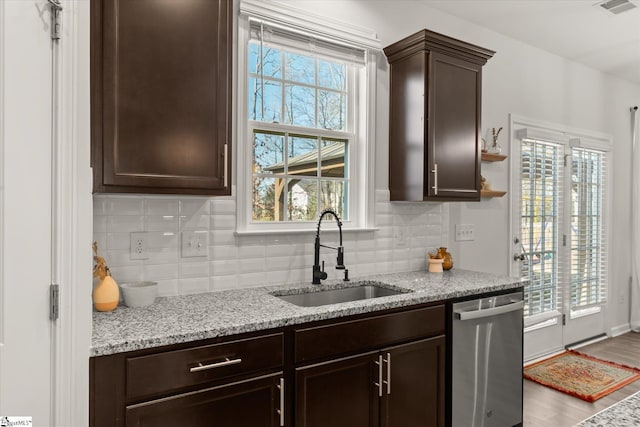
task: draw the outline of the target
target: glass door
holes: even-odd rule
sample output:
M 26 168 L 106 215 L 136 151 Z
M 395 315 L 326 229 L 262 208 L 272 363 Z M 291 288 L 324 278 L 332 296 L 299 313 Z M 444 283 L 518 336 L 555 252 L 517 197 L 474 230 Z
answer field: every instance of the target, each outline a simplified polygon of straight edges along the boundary
M 520 276 L 529 279 L 529 284 L 525 289 L 524 301 L 525 328 L 528 332 L 525 342 L 525 359 L 560 350 L 563 344 L 562 327 L 562 290 L 560 283 L 562 279 L 561 260 L 563 253 L 561 245 L 563 194 L 562 182 L 564 150 L 563 144 L 530 139 L 523 139 L 518 147 L 519 214 L 516 228 L 518 237 L 514 238 L 518 258 L 513 260 L 519 264 L 518 272 Z
M 607 152 L 594 144 L 589 145 L 578 139 L 571 139 L 562 134 L 537 137 L 535 133 L 516 131 L 512 152 L 513 207 L 512 211 L 513 253 L 512 274 L 528 279 L 529 283 L 525 290 L 525 322 L 524 359 L 529 360 L 553 353 L 603 334 L 605 330 L 604 314 L 607 300 L 607 193 Z

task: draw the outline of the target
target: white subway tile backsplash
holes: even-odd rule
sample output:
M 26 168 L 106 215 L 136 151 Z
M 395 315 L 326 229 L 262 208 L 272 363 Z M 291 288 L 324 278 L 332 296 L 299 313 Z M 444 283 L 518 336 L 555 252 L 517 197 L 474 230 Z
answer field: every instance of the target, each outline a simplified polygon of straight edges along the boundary
M 302 282 L 306 281 L 311 282 L 312 273 L 310 268 L 308 269 L 287 270 L 275 272 L 268 272 L 266 275 L 268 284 L 282 284 Z
M 241 288 L 253 287 L 262 286 L 264 283 L 264 277 L 265 277 L 264 273 L 242 273 L 237 275 L 238 279 L 238 286 Z
M 122 283 L 138 281 L 144 280 L 143 265 L 137 266 L 116 266 L 110 267 L 110 271 L 112 276 L 117 283 Z M 107 263 L 108 266 L 108 260 Z
M 393 262 L 393 271 L 396 272 L 411 271 L 410 266 L 410 262 L 407 258 L 406 260 L 398 260 Z
M 208 230 L 209 226 L 209 215 L 203 214 L 193 214 L 195 215 L 187 216 L 182 215 L 179 217 L 180 229 L 183 230 L 192 230 L 201 229 Z
M 210 245 L 214 245 L 218 246 L 223 245 L 225 246 L 230 245 L 236 245 L 236 238 L 235 234 L 233 230 L 214 230 L 210 232 L 210 239 L 209 241 Z
M 145 213 L 148 215 L 164 216 L 165 215 L 174 216 L 178 215 L 179 211 L 179 200 L 163 199 L 146 199 L 146 208 Z
M 120 232 L 125 232 L 144 231 L 145 223 L 145 217 L 141 215 L 125 215 L 121 216 L 107 216 L 107 232 L 111 232 L 112 230 Z
M 225 275 L 221 276 L 212 276 L 210 279 L 210 291 L 218 291 L 227 289 L 231 289 L 238 288 L 238 279 L 236 275 Z
M 174 279 L 172 280 L 155 280 L 158 284 L 158 296 L 175 296 L 180 295 L 179 288 L 178 279 Z
M 94 240 L 98 241 L 100 254 L 104 256 L 118 282 L 142 280 L 159 281 L 159 295 L 167 296 L 282 283 L 310 282 L 314 247 L 314 233 L 294 234 L 236 235 L 236 197 L 185 197 L 110 195 L 94 196 Z M 389 191 L 377 189 L 375 226 L 379 230 L 368 232 L 348 232 L 343 235 L 345 250 L 345 262 L 351 277 L 426 268 L 426 252 L 448 243 L 449 204 L 389 203 Z M 209 232 L 209 252 L 207 257 L 182 258 L 180 233 L 184 231 L 200 230 Z M 130 259 L 130 235 L 131 231 L 146 231 L 149 258 L 143 261 Z M 336 255 L 334 250 L 322 249 L 321 257 L 330 278 L 343 278 L 343 271 L 335 270 Z M 323 227 L 322 244 L 338 245 L 338 235 L 327 222 L 327 229 Z
M 210 276 L 221 276 L 234 275 L 238 273 L 238 261 L 234 259 L 235 260 L 221 260 L 211 261 L 210 266 Z
M 174 263 L 165 263 L 167 264 L 162 264 L 144 265 L 144 276 L 146 280 L 150 280 L 157 281 L 161 280 L 178 279 L 179 275 L 179 265 Z M 177 288 L 177 281 L 176 283 L 176 290 Z
M 210 276 L 210 272 L 209 268 L 210 266 L 208 261 L 203 262 L 201 261 L 199 262 L 194 262 L 180 263 L 179 272 L 179 277 L 184 278 L 189 278 L 204 277 L 208 278 Z
M 132 196 L 122 196 L 120 197 L 108 197 L 106 200 L 106 214 L 117 216 L 124 215 L 144 215 L 144 200 L 142 200 L 138 197 Z
M 239 260 L 237 266 L 238 270 L 238 274 L 253 273 L 259 272 L 264 273 L 266 269 L 265 257 L 259 258 L 243 258 Z
M 376 225 L 381 227 L 390 226 L 394 224 L 394 216 L 391 214 L 382 214 L 376 216 Z
M 93 241 L 97 243 L 98 247 L 98 251 L 100 255 L 101 254 L 106 251 L 108 250 L 107 235 L 107 233 L 95 233 L 94 231 L 93 237 Z
M 106 233 L 107 231 L 107 216 L 99 215 L 94 215 L 93 220 L 93 232 L 94 234 L 99 233 Z
M 117 232 L 109 231 L 107 234 L 107 244 L 105 249 L 112 250 L 130 250 L 130 232 Z
M 103 215 L 107 215 L 107 201 L 106 199 L 102 197 L 94 196 L 93 201 L 93 215 L 96 216 Z
M 179 237 L 179 233 L 175 231 L 170 231 L 151 231 L 146 233 L 147 243 L 148 248 L 158 248 L 177 247 L 180 241 Z
M 215 214 L 210 216 L 210 225 L 211 229 L 216 230 L 231 230 L 235 229 L 236 225 L 236 219 L 235 215 L 223 214 Z
M 166 247 L 162 248 L 158 247 L 154 248 L 149 248 L 148 254 L 149 258 L 143 262 L 147 265 L 154 265 L 168 263 L 178 263 L 179 257 L 179 249 L 176 245 L 172 247 Z
M 238 257 L 237 253 L 238 251 L 236 246 L 227 245 L 229 246 L 214 246 L 210 247 L 209 253 L 211 258 L 217 260 L 230 260 L 228 259 L 236 260 Z
M 204 277 L 200 278 L 193 278 L 179 279 L 179 285 L 180 293 L 184 295 L 191 294 L 195 294 L 200 293 L 209 292 L 210 284 L 209 277 Z
M 210 202 L 208 198 L 191 198 L 187 199 L 180 200 L 179 207 L 179 213 L 182 215 L 205 214 L 210 214 Z
M 267 257 L 266 270 L 272 272 L 281 270 L 285 271 L 295 269 L 302 269 L 307 265 L 311 266 L 313 263 L 312 257 L 300 256 L 271 256 L 271 252 L 269 257 Z
M 163 231 L 177 232 L 178 228 L 178 215 L 150 215 L 146 217 L 146 231 Z
M 108 260 L 107 265 L 111 267 L 122 266 L 143 266 L 143 260 L 132 260 L 131 257 L 130 252 L 127 248 L 127 250 L 117 250 L 102 252 L 104 259 Z
M 215 215 L 218 214 L 227 214 L 235 216 L 236 210 L 236 204 L 235 199 L 216 198 L 211 200 L 211 213 Z
M 256 246 L 250 245 L 252 246 L 240 246 L 237 248 L 237 252 L 239 260 L 250 258 L 256 258 L 265 256 L 265 247 L 261 245 L 262 246 Z

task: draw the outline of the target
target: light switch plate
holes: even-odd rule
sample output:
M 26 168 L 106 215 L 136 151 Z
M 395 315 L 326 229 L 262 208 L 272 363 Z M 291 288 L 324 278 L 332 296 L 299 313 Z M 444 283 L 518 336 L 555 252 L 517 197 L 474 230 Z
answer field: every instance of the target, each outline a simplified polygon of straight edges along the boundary
M 209 233 L 205 230 L 197 230 L 193 231 L 181 231 L 181 258 L 198 257 L 208 257 L 208 237 Z
M 475 241 L 475 229 L 474 224 L 455 224 L 455 241 Z

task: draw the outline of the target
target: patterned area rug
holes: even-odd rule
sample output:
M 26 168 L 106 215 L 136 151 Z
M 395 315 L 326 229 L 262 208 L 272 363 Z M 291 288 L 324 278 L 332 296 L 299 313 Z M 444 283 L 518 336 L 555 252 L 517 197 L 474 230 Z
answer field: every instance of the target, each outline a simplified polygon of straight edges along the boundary
M 573 351 L 568 351 L 555 356 L 524 367 L 524 377 L 530 380 L 576 397 L 589 402 L 593 402 L 610 393 L 640 378 L 640 369 L 633 368 L 602 360 Z

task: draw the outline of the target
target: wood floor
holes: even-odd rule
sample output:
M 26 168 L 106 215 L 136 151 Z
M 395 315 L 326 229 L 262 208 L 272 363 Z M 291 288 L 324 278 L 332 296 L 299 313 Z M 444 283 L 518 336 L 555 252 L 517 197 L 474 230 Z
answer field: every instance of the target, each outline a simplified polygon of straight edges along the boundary
M 608 395 L 593 403 L 589 403 L 527 380 L 524 380 L 524 427 L 570 427 L 596 413 L 640 390 L 640 380 L 630 384 Z M 577 349 L 579 351 L 602 359 L 640 368 L 640 333 L 632 332 Z

